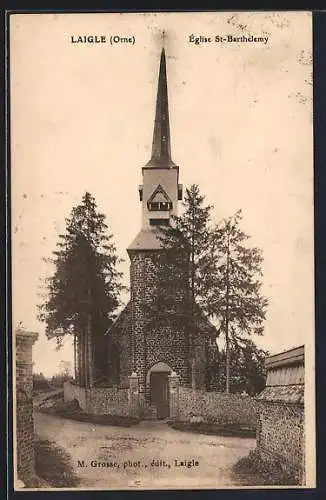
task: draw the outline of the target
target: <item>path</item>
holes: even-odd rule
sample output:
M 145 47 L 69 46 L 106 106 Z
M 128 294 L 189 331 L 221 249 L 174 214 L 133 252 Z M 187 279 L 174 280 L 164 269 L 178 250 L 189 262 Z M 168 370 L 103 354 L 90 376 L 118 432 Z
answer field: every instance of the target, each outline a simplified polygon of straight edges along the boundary
M 33 397 L 33 407 L 36 408 L 42 403 L 47 400 L 49 400 L 56 396 L 61 395 L 63 395 L 63 390 L 64 389 L 61 388 L 57 389 L 53 389 L 53 390 L 41 393 L 38 394 Z
M 247 455 L 255 446 L 255 439 L 246 438 L 211 436 L 174 430 L 164 423 L 155 421 L 143 421 L 137 426 L 127 428 L 111 426 L 106 426 L 74 421 L 46 414 L 35 412 L 35 431 L 41 438 L 53 441 L 64 448 L 71 456 L 74 468 L 81 481 L 80 488 L 103 489 L 134 489 L 141 488 L 145 489 L 188 488 L 217 488 L 241 485 L 231 472 L 231 467 L 239 458 Z M 199 464 L 191 467 L 182 466 L 180 462 L 190 462 Z M 111 463 L 115 466 L 102 466 Z

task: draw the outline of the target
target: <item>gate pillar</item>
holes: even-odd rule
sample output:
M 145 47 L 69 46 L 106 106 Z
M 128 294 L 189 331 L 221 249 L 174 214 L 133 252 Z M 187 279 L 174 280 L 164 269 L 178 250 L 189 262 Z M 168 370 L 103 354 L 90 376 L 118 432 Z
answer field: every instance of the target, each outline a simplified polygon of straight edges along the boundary
M 137 374 L 138 373 L 133 372 L 128 378 L 129 378 L 129 411 L 130 415 L 135 417 L 139 417 L 139 378 Z
M 179 378 L 176 372 L 170 372 L 172 373 L 168 376 L 169 380 L 169 401 L 170 413 L 169 417 L 174 420 L 178 420 L 179 412 Z

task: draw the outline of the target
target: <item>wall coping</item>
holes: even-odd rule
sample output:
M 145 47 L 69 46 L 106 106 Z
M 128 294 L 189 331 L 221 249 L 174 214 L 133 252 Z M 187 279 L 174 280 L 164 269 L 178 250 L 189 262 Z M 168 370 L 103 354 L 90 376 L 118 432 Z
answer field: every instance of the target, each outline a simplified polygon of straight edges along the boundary
M 257 396 L 256 400 L 266 402 L 272 402 L 285 403 L 289 404 L 291 403 L 304 405 L 304 384 L 297 384 L 295 385 L 271 386 L 266 386 L 266 388 Z
M 300 365 L 304 366 L 304 345 L 302 345 L 274 355 L 268 357 L 265 362 L 265 366 L 267 370 L 275 369 L 276 368 L 283 367 L 291 365 Z
M 26 330 L 23 328 L 18 328 L 20 327 L 16 328 L 15 333 L 17 339 L 20 338 L 26 340 L 27 340 L 33 343 L 38 339 L 39 335 L 37 332 L 34 332 Z
M 129 389 L 129 387 L 121 387 L 117 385 L 98 387 L 95 386 L 91 387 L 86 387 L 78 384 L 70 380 L 68 380 L 63 383 L 64 388 L 70 386 L 90 392 L 93 391 L 123 391 Z

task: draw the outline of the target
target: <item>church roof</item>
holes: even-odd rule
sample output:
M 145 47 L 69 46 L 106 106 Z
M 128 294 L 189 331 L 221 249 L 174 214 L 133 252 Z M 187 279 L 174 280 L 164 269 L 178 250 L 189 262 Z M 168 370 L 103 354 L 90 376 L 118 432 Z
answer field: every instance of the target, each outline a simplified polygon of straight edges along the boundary
M 121 333 L 130 333 L 131 329 L 131 302 L 129 301 L 120 312 L 106 332 L 105 335 L 107 335 L 110 333 L 120 332 Z
M 198 330 L 199 331 L 210 336 L 214 336 L 218 337 L 219 336 L 219 332 L 218 330 L 205 315 L 201 312 L 199 312 L 199 316 L 197 317 L 195 322 Z
M 167 85 L 166 62 L 165 51 L 163 47 L 161 54 L 159 73 L 156 106 L 156 110 L 154 126 L 151 160 L 145 166 L 155 168 L 171 168 L 176 166 L 171 158 L 171 150 L 170 131 L 169 120 L 168 97 Z
M 158 250 L 162 248 L 162 244 L 158 236 L 158 228 L 150 228 L 148 229 L 142 229 L 138 234 L 131 244 L 127 249 L 127 251 L 138 250 Z

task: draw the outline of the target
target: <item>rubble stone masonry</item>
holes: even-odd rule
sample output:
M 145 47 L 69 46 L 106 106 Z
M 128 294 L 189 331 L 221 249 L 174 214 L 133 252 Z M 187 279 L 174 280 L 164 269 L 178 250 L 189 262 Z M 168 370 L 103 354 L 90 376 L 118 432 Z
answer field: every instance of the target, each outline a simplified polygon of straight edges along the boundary
M 264 462 L 272 468 L 276 462 L 281 465 L 282 469 L 291 477 L 301 484 L 303 480 L 304 474 L 304 414 L 303 407 L 299 405 L 280 403 L 263 403 L 260 408 L 260 416 L 259 431 L 257 434 L 257 445 L 260 455 Z
M 230 424 L 245 428 L 256 429 L 257 423 L 257 415 L 254 400 L 249 396 L 245 396 L 212 391 L 207 393 L 205 390 L 194 390 L 189 388 L 179 387 L 179 421 L 184 422 L 190 422 L 195 421 L 209 423 L 226 426 Z
M 179 376 L 180 384 L 185 385 L 190 384 L 189 373 L 189 360 L 187 338 L 187 333 L 183 327 L 172 327 L 167 318 L 166 324 L 160 324 L 158 329 L 152 324 L 148 327 L 148 316 L 146 313 L 146 308 L 150 303 L 151 299 L 151 295 L 155 289 L 155 282 L 157 275 L 155 261 L 157 255 L 157 251 L 142 251 L 140 252 L 130 252 L 131 262 L 130 274 L 131 282 L 131 294 L 133 334 L 134 370 L 140 377 L 140 391 L 145 390 L 146 378 L 147 371 L 155 364 L 162 361 L 169 365 Z
M 19 328 L 16 332 L 16 427 L 16 468 L 18 479 L 25 481 L 35 474 L 34 444 L 33 396 L 32 363 L 32 347 L 38 336 L 38 333 L 29 332 Z
M 298 484 L 305 485 L 305 443 L 304 420 L 304 345 L 272 356 L 266 359 L 267 379 L 266 387 L 257 399 L 259 417 L 257 435 L 257 450 L 263 462 L 271 469 L 276 465 L 281 467 L 283 471 Z
M 126 416 L 130 414 L 129 405 L 129 398 L 128 394 L 129 388 L 108 387 L 104 388 L 92 388 L 88 389 L 77 385 L 68 381 L 64 383 L 64 398 L 65 402 L 77 400 L 80 407 L 85 413 L 99 415 L 103 415 Z

